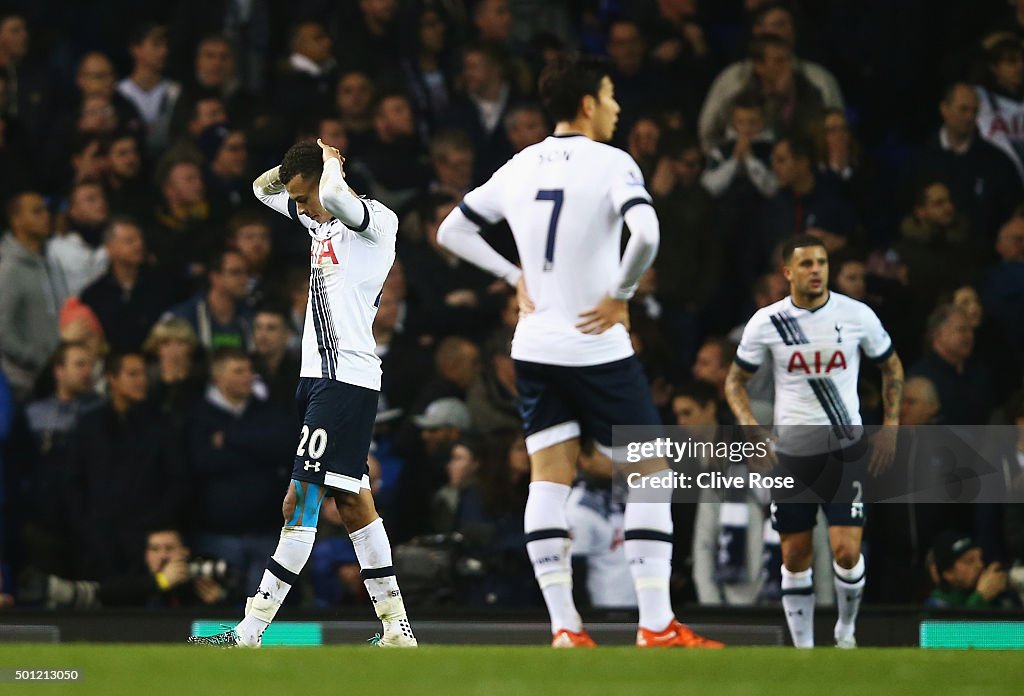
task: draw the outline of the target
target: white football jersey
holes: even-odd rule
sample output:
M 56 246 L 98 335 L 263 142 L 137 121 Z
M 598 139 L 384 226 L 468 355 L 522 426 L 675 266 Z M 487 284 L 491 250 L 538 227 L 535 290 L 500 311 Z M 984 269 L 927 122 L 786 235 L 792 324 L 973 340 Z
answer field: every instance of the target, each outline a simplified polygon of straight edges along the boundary
M 467 194 L 460 207 L 467 218 L 481 225 L 507 220 L 515 239 L 528 292 L 537 310 L 519 319 L 512 346 L 513 359 L 562 366 L 596 365 L 623 359 L 634 354 L 626 328 L 619 323 L 599 335 L 587 335 L 576 329 L 580 313 L 592 309 L 606 296 L 619 268 L 624 212 L 634 205 L 651 202 L 639 167 L 628 153 L 580 135 L 551 136 L 514 156 L 483 185 Z
M 395 213 L 377 200 L 362 199 L 365 217 L 361 229 L 352 229 L 336 218 L 322 224 L 297 212 L 286 191 L 259 197 L 263 203 L 305 226 L 311 238 L 310 265 L 310 286 L 302 338 L 302 354 L 300 376 L 327 378 L 379 391 L 381 380 L 381 361 L 375 352 L 376 342 L 372 334 L 372 326 L 385 280 L 394 262 L 398 220 Z M 374 241 L 358 232 L 372 229 Z
M 771 355 L 775 388 L 774 423 L 779 432 L 778 450 L 794 454 L 795 447 L 786 441 L 785 430 L 787 426 L 831 426 L 832 441 L 844 446 L 860 439 L 862 421 L 859 411 L 857 386 L 861 349 L 870 360 L 883 361 L 893 352 L 892 341 L 875 313 L 865 304 L 831 290 L 827 302 L 814 310 L 800 308 L 788 297 L 757 311 L 745 326 L 735 360 L 740 367 L 753 372 Z M 797 437 L 797 431 L 790 431 L 791 437 Z
M 1019 101 L 993 92 L 982 87 L 978 87 L 979 109 L 976 122 L 981 136 L 1006 153 L 1013 162 L 1022 180 L 1024 180 L 1024 100 Z

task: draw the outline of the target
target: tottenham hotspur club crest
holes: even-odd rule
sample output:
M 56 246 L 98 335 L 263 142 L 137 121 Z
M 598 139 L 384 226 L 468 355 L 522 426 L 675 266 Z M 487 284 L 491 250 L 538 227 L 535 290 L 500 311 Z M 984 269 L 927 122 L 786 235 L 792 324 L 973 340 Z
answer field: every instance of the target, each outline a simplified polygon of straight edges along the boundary
M 842 338 L 841 334 L 842 328 L 839 324 L 835 324 L 834 329 L 837 335 L 837 343 L 841 343 L 842 342 Z

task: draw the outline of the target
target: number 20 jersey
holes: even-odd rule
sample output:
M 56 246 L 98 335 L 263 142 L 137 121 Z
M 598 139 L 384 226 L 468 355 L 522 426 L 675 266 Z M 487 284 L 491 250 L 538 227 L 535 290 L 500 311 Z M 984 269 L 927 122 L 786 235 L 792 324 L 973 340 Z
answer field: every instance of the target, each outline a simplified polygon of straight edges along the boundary
M 519 254 L 526 285 L 537 310 L 519 319 L 512 346 L 513 359 L 560 366 L 589 366 L 621 360 L 634 354 L 627 331 L 620 323 L 599 335 L 586 335 L 574 327 L 581 321 L 579 314 L 596 306 L 610 291 L 619 266 L 624 212 L 634 205 L 651 203 L 639 166 L 626 152 L 580 135 L 551 136 L 517 154 L 480 187 L 467 194 L 461 206 L 463 213 L 479 224 L 506 220 L 511 228 Z

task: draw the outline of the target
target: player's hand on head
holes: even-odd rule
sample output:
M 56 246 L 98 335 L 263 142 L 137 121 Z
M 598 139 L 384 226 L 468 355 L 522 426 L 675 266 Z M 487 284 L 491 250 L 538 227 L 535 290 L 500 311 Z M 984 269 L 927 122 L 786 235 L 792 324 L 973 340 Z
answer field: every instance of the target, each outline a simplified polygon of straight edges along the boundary
M 317 144 L 321 147 L 323 162 L 325 163 L 332 158 L 337 159 L 343 164 L 345 159 L 341 155 L 339 150 L 325 143 L 321 139 L 317 138 Z
M 597 306 L 590 310 L 583 312 L 579 315 L 582 320 L 575 326 L 583 333 L 596 335 L 604 332 L 616 324 L 620 323 L 628 329 L 630 325 L 627 301 L 614 299 L 606 295 Z

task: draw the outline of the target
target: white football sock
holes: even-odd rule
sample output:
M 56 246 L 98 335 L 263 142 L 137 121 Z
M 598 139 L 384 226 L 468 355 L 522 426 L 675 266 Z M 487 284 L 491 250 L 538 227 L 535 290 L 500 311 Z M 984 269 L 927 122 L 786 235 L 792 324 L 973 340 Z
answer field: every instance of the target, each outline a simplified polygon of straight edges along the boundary
M 546 481 L 537 481 L 530 484 L 524 516 L 524 528 L 527 540 L 526 547 L 539 585 L 549 612 L 552 634 L 564 629 L 576 632 L 582 631 L 582 621 L 576 609 L 572 595 L 572 573 L 566 504 L 570 491 L 570 486 Z
M 862 554 L 852 569 L 844 569 L 833 560 L 834 582 L 837 599 L 838 618 L 835 628 L 834 635 L 837 641 L 852 638 L 855 630 L 855 623 L 863 593 L 866 575 L 866 565 Z
M 378 617 L 384 618 L 385 613 L 389 618 L 405 618 L 406 613 L 393 566 L 391 545 L 382 519 L 378 517 L 368 525 L 350 534 L 351 540 L 359 562 L 364 583 Z
M 669 586 L 672 567 L 673 525 L 671 514 L 671 470 L 665 469 L 641 478 L 648 485 L 630 488 L 624 514 L 624 546 L 637 595 L 639 612 L 639 626 L 652 631 L 663 631 L 675 617 L 671 605 Z M 648 483 L 653 479 L 659 479 L 665 484 L 664 488 L 655 488 Z
M 284 526 L 282 530 L 278 546 L 268 563 L 258 590 L 247 602 L 245 618 L 234 628 L 243 645 L 258 645 L 263 632 L 271 622 L 310 556 L 315 538 L 316 527 Z
M 782 602 L 793 643 L 798 648 L 814 648 L 813 624 L 815 600 L 812 569 L 794 573 L 789 571 L 783 565 L 781 582 L 782 596 Z

